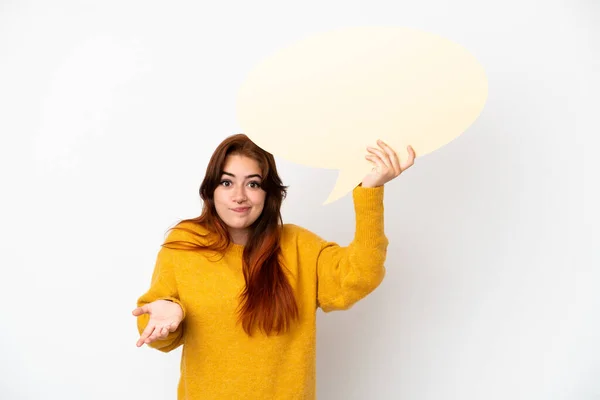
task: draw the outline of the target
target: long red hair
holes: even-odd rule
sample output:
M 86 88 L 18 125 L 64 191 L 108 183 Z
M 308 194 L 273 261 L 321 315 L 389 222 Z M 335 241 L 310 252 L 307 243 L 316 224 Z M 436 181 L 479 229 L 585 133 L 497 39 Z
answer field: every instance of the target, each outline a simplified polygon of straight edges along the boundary
M 243 272 L 246 285 L 240 296 L 239 321 L 248 335 L 252 335 L 253 329 L 257 327 L 269 335 L 275 332 L 279 333 L 289 330 L 292 320 L 298 319 L 298 310 L 292 287 L 286 277 L 280 255 L 280 241 L 282 225 L 281 208 L 282 203 L 287 194 L 287 186 L 283 185 L 277 171 L 274 157 L 254 143 L 245 134 L 236 134 L 225 139 L 215 150 L 208 164 L 205 176 L 199 190 L 203 205 L 202 214 L 198 217 L 180 221 L 199 224 L 209 231 L 209 240 L 198 243 L 176 241 L 166 242 L 163 246 L 182 250 L 203 251 L 208 250 L 222 254 L 229 246 L 232 240 L 227 228 L 216 212 L 213 195 L 216 187 L 220 184 L 224 165 L 228 156 L 235 154 L 249 157 L 257 161 L 262 171 L 263 180 L 261 186 L 266 193 L 264 207 L 260 216 L 252 225 L 243 253 Z M 176 226 L 170 229 L 180 229 L 196 236 L 201 234 L 188 229 Z

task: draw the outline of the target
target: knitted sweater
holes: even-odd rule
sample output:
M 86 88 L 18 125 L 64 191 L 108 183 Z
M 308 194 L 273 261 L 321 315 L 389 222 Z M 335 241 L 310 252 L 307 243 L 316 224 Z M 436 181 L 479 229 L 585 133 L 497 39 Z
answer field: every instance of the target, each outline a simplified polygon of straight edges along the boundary
M 319 307 L 325 312 L 347 309 L 370 293 L 382 282 L 385 272 L 384 264 L 388 242 L 384 232 L 383 186 L 369 189 L 358 186 L 352 191 L 356 219 L 354 240 L 346 247 L 325 240 L 308 230 L 292 224 L 284 224 L 281 240 L 281 246 L 285 265 L 292 275 L 291 282 L 299 309 L 299 322 L 292 324 L 293 330 L 279 336 L 266 336 L 259 331 L 249 337 L 237 321 L 236 311 L 239 304 L 239 295 L 244 286 L 242 270 L 242 245 L 232 244 L 221 259 L 199 253 L 161 248 L 158 254 L 149 290 L 137 300 L 138 307 L 161 298 L 177 302 L 183 308 L 184 318 L 178 329 L 165 339 L 152 342 L 149 346 L 166 353 L 183 345 L 177 400 L 196 400 L 213 399 L 316 400 L 316 312 Z M 173 229 L 167 240 L 190 240 L 189 233 Z M 137 317 L 138 332 L 142 333 L 149 319 L 148 313 Z M 186 224 L 199 232 L 205 232 L 197 225 Z

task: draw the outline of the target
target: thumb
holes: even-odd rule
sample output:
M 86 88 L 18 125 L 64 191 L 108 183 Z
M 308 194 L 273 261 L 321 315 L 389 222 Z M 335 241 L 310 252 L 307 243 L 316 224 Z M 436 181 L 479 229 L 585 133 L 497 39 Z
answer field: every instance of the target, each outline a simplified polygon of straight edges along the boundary
M 149 310 L 147 305 L 143 305 L 145 306 L 135 308 L 132 312 L 132 313 L 134 316 L 138 316 L 147 313 L 149 313 Z

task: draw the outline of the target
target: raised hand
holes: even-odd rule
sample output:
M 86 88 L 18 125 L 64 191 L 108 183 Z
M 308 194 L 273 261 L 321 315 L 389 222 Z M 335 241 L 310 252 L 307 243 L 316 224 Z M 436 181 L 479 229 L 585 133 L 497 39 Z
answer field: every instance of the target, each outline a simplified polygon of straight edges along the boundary
M 146 327 L 136 344 L 140 348 L 144 343 L 148 344 L 156 340 L 165 339 L 171 331 L 172 333 L 177 329 L 183 318 L 183 311 L 177 303 L 166 300 L 156 300 L 156 301 L 134 309 L 131 313 L 136 317 L 147 313 L 150 317 Z
M 376 187 L 381 186 L 397 177 L 404 171 L 413 165 L 416 156 L 414 150 L 411 146 L 407 147 L 409 154 L 409 159 L 401 164 L 395 151 L 381 140 L 378 140 L 377 143 L 381 148 L 367 147 L 369 154 L 364 157 L 368 160 L 374 163 L 374 167 L 372 171 L 366 175 L 361 184 L 362 187 Z

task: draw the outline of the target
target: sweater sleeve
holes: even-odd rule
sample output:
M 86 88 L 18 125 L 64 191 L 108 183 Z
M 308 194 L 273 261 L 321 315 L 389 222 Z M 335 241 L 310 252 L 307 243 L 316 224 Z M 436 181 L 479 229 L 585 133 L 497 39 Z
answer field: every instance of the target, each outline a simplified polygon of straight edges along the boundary
M 388 240 L 384 232 L 384 210 L 383 203 L 384 187 L 368 188 L 357 186 L 353 191 L 353 195 L 355 214 L 355 229 L 354 240 L 346 247 L 342 247 L 332 242 L 322 241 L 317 260 L 317 304 L 325 312 L 347 309 L 377 288 L 385 276 L 385 268 L 384 264 L 386 259 Z
M 178 347 L 182 344 L 186 311 L 184 304 L 180 301 L 174 268 L 176 264 L 176 250 L 169 249 L 164 247 L 159 250 L 156 260 L 149 289 L 141 296 L 137 299 L 137 306 L 139 307 L 157 300 L 168 300 L 176 303 L 181 306 L 183 313 L 183 319 L 176 331 L 172 332 L 164 339 L 151 342 L 148 346 L 164 352 L 168 352 Z M 149 322 L 150 317 L 148 313 L 137 316 L 137 326 L 140 336 Z M 172 232 L 167 239 L 171 240 L 174 237 Z

